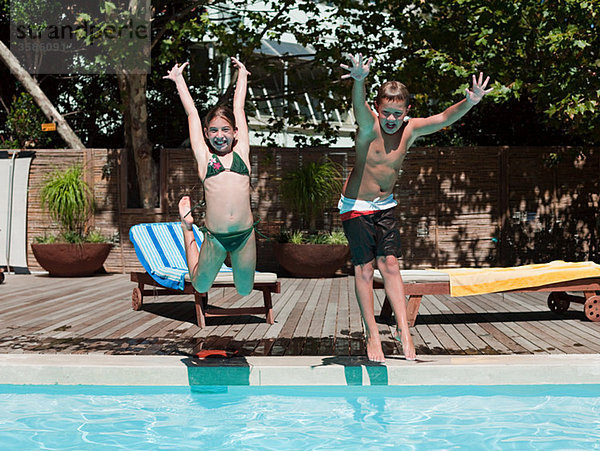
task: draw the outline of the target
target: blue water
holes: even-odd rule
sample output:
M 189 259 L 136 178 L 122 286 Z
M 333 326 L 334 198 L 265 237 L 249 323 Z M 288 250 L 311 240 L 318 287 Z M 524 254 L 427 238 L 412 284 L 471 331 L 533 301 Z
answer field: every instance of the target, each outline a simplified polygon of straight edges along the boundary
M 280 388 L 250 387 L 178 388 L 26 386 L 0 386 L 0 449 L 118 449 L 137 450 L 160 449 L 345 449 L 487 449 L 600 449 L 600 385 L 566 386 L 424 387 L 292 387 Z

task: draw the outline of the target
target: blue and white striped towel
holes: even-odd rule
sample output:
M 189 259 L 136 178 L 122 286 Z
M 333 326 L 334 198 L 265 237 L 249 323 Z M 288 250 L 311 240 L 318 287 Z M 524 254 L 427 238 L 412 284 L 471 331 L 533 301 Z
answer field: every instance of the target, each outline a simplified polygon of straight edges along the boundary
M 186 261 L 183 234 L 180 222 L 172 222 L 168 223 L 143 223 L 132 226 L 129 233 L 130 240 L 133 244 L 137 256 L 147 273 L 155 280 L 163 286 L 169 288 L 183 290 L 185 283 L 185 275 L 189 272 Z M 203 240 L 203 233 L 194 225 L 193 230 L 196 237 L 196 241 L 200 247 Z M 229 273 L 232 269 L 223 264 L 220 271 Z

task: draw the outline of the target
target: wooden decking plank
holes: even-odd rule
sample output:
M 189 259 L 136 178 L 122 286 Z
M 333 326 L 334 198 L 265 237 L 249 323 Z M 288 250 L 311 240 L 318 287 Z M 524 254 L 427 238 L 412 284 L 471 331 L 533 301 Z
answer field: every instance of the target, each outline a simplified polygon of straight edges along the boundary
M 194 336 L 199 337 L 212 335 L 217 336 L 229 336 L 233 339 L 233 334 L 228 333 L 229 329 L 237 322 L 254 315 L 236 316 L 210 317 L 206 318 L 206 326 Z M 263 296 L 261 291 L 253 291 L 250 295 L 241 297 L 234 288 L 233 293 L 229 292 L 223 292 L 224 298 L 229 300 L 228 304 L 222 304 L 218 301 L 215 305 L 223 306 L 223 308 L 239 308 L 252 306 L 256 306 L 258 300 L 262 303 Z M 260 319 L 260 321 L 264 321 L 264 315 L 256 315 L 256 319 Z
M 589 335 L 584 334 L 578 329 L 573 327 L 573 321 L 563 320 L 565 321 L 550 321 L 546 323 L 546 327 L 552 331 L 557 333 L 569 340 L 570 347 L 571 346 L 578 349 L 580 353 L 585 353 L 586 348 L 599 352 L 600 352 L 600 342 L 593 340 L 589 340 Z M 586 344 L 581 343 L 584 340 Z
M 349 326 L 349 335 L 355 339 L 363 339 L 364 337 L 363 325 L 358 302 L 355 290 L 355 276 L 347 277 L 347 282 L 349 302 L 349 313 L 350 317 Z M 375 312 L 379 315 L 380 309 Z
M 276 325 L 268 326 L 261 317 L 209 317 L 209 325 L 203 329 L 196 327 L 193 296 L 146 296 L 145 311 L 131 311 L 131 292 L 134 286 L 126 273 L 79 279 L 62 279 L 34 276 L 11 276 L 10 290 L 1 291 L 9 285 L 0 286 L 0 348 L 2 352 L 138 354 L 175 354 L 188 355 L 203 348 L 233 349 L 244 355 L 365 355 L 362 324 L 355 294 L 353 277 L 320 279 L 282 279 L 282 293 L 272 295 Z M 424 297 L 416 325 L 411 331 L 418 355 L 441 353 L 473 354 L 556 353 L 600 353 L 600 323 L 587 322 L 581 304 L 574 304 L 564 316 L 548 311 L 545 293 L 506 293 L 454 298 L 448 296 Z M 233 288 L 218 287 L 209 293 L 211 306 L 262 306 L 262 293 L 254 292 L 248 297 L 239 297 Z M 379 323 L 383 348 L 389 355 L 401 352 L 400 346 L 392 337 L 395 325 Z M 377 313 L 385 296 L 383 290 L 377 290 L 374 296 L 375 309 Z
M 539 339 L 543 339 L 545 342 L 550 343 L 550 347 L 564 353 L 581 353 L 580 348 L 573 346 L 573 339 L 565 336 L 560 333 L 556 333 L 554 329 L 548 327 L 546 322 L 539 322 L 535 324 L 529 321 L 529 330 L 536 335 Z M 550 352 L 552 349 L 548 349 Z
M 0 291 L 0 315 L 8 314 L 15 311 L 19 312 L 26 307 L 30 307 L 45 301 L 52 300 L 59 292 L 62 296 L 69 294 L 76 294 L 81 292 L 81 284 L 75 283 L 68 284 L 64 287 L 60 286 L 51 287 L 41 287 L 37 288 L 33 287 L 20 287 L 21 293 L 17 290 L 10 292 Z
M 321 294 L 325 284 L 325 279 L 316 279 L 312 291 L 304 309 L 303 315 L 300 318 L 293 332 L 294 336 L 307 336 L 311 324 L 319 303 Z
M 121 307 L 112 309 L 107 308 L 99 314 L 89 311 L 85 312 L 85 316 L 77 320 L 76 324 L 64 336 L 92 336 L 97 331 L 107 327 L 106 325 L 112 323 L 126 321 L 129 319 L 134 320 L 139 317 L 139 313 L 132 310 L 127 310 Z
M 274 321 L 279 321 L 281 310 L 285 308 L 289 300 L 295 293 L 302 279 L 288 279 L 284 285 L 282 282 L 282 292 L 273 302 Z M 235 337 L 236 340 L 244 341 L 251 340 L 258 340 L 263 337 L 264 328 L 259 330 L 259 324 L 252 325 L 249 325 L 240 331 Z M 268 325 L 271 327 L 274 325 Z
M 310 285 L 310 279 L 303 279 L 298 286 L 294 294 L 289 299 L 287 303 L 283 306 L 275 316 L 275 324 L 271 325 L 266 324 L 262 327 L 265 328 L 264 337 L 270 339 L 276 339 L 279 335 L 283 327 L 288 319 L 296 304 L 299 300 L 305 298 L 307 289 L 311 288 Z
M 33 314 L 27 313 L 23 316 L 18 315 L 17 317 L 2 318 L 2 322 L 6 324 L 14 324 L 17 320 L 22 329 L 26 329 L 30 328 L 41 333 L 45 333 L 62 326 L 72 318 L 81 312 L 85 315 L 92 315 L 99 309 L 103 311 L 102 307 L 108 302 L 119 302 L 121 295 L 118 289 L 110 291 L 116 291 L 116 294 L 107 293 L 107 288 L 101 290 L 88 292 L 76 295 L 70 300 L 66 300 L 62 298 L 58 298 L 51 304 L 41 308 Z
M 118 324 L 114 327 L 105 330 L 101 333 L 97 333 L 96 336 L 102 338 L 104 337 L 109 338 L 117 338 L 120 336 L 127 335 L 128 331 L 133 328 L 130 325 L 136 321 L 135 315 L 133 320 L 125 320 L 119 326 Z M 182 314 L 187 312 L 190 309 L 182 303 L 176 302 L 170 302 L 174 305 L 170 311 L 172 316 L 183 316 Z M 162 329 L 156 332 L 155 337 L 164 337 L 168 330 L 172 330 L 184 321 L 171 319 L 169 323 Z
M 473 332 L 475 334 L 491 348 L 500 354 L 513 354 L 512 350 L 505 344 L 507 343 L 506 336 L 496 328 L 486 323 L 479 323 L 475 324 L 470 324 L 469 327 Z
M 94 289 L 81 290 L 63 295 L 57 295 L 43 299 L 38 302 L 33 301 L 29 304 L 24 306 L 20 309 L 7 314 L 0 315 L 0 319 L 6 322 L 10 322 L 24 317 L 29 318 L 29 324 L 41 320 L 43 321 L 48 315 L 57 315 L 64 314 L 69 308 L 76 309 L 83 309 L 88 301 L 97 304 L 102 303 L 102 297 L 98 295 L 105 292 L 108 288 L 100 286 Z M 117 287 L 114 291 L 120 291 Z
M 326 310 L 333 279 L 329 278 L 325 279 L 325 283 L 320 293 L 318 301 L 307 333 L 307 337 L 321 337 L 322 333 Z
M 457 331 L 467 340 L 470 345 L 479 350 L 479 352 L 487 354 L 499 354 L 499 349 L 490 346 L 490 340 L 485 341 L 467 324 L 463 324 L 456 327 Z M 477 318 L 481 322 L 485 321 L 480 310 L 474 310 L 479 306 L 467 301 L 457 301 L 453 298 L 447 295 L 436 295 L 437 299 L 443 302 L 447 302 L 453 314 L 461 314 L 472 315 L 473 318 Z M 491 329 L 494 338 L 493 343 L 497 344 L 507 341 L 502 335 L 503 331 L 495 327 L 497 332 Z M 445 317 L 447 321 L 452 321 L 454 317 L 451 314 Z M 518 346 L 514 351 L 519 353 L 522 349 Z M 466 348 L 465 352 L 472 348 L 465 344 Z M 487 329 L 486 334 L 490 333 Z
M 316 307 L 319 303 L 321 293 L 325 283 L 325 279 L 313 279 L 312 289 L 306 299 L 304 305 L 303 310 L 295 325 L 290 321 L 290 330 L 293 326 L 294 328 L 289 337 L 293 339 L 292 340 L 286 351 L 287 355 L 298 355 L 303 352 L 304 346 L 307 340 L 308 331 L 313 320 L 316 311 Z
M 234 338 L 239 332 L 242 327 L 246 327 L 248 323 L 245 316 L 229 316 L 227 317 L 211 318 L 216 324 L 210 327 L 205 328 L 208 335 L 202 331 L 205 338 L 204 345 L 204 349 L 238 350 L 241 346 L 236 344 Z M 247 306 L 255 303 L 255 298 L 260 298 L 262 303 L 262 292 L 251 293 L 251 295 L 238 299 L 239 306 Z M 264 321 L 261 315 L 260 321 Z
M 312 312 L 307 311 L 307 307 L 310 303 L 319 286 L 318 281 L 321 279 L 316 279 L 315 283 L 312 283 L 307 286 L 301 298 L 294 305 L 285 323 L 282 327 L 279 336 L 283 338 L 287 338 L 291 339 L 293 337 L 294 333 L 299 327 L 301 321 L 305 318 L 305 324 L 310 322 L 309 316 L 312 317 Z
M 555 349 L 553 345 L 549 345 L 548 340 L 543 340 L 539 333 L 533 334 L 531 330 L 527 336 L 523 336 L 523 334 L 518 334 L 518 336 L 523 337 L 538 347 L 541 352 L 558 353 L 562 352 L 562 351 Z M 518 324 L 525 321 L 519 321 L 519 323 L 515 321 L 505 321 L 503 316 L 500 314 L 494 313 L 489 316 L 497 321 L 497 328 L 502 328 L 507 327 L 513 330 L 517 327 L 523 328 Z M 532 309 L 540 308 L 529 304 L 528 306 L 521 306 L 521 308 Z M 484 300 L 492 296 L 496 297 L 499 295 L 482 295 L 480 298 Z M 510 339 L 513 343 L 514 340 Z M 509 343 L 507 344 L 511 345 L 513 344 Z M 508 313 L 513 313 L 512 311 Z
M 338 302 L 340 291 L 340 286 L 339 279 L 335 278 L 332 281 L 332 286 L 326 301 L 327 308 L 326 306 L 323 323 L 323 327 L 321 331 L 321 336 L 333 338 L 335 335 L 337 326 Z

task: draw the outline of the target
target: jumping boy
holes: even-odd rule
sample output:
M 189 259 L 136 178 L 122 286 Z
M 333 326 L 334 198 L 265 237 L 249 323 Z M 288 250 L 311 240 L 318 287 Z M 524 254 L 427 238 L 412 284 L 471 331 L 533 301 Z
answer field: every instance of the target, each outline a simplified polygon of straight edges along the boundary
M 381 86 L 376 97 L 374 112 L 366 101 L 365 79 L 369 72 L 372 58 L 366 59 L 360 54 L 355 57 L 350 55 L 351 65 L 340 65 L 349 72 L 341 77 L 354 79 L 352 95 L 353 110 L 358 126 L 355 145 L 356 151 L 356 163 L 344 186 L 339 207 L 344 230 L 350 245 L 355 274 L 355 290 L 365 328 L 367 355 L 368 359 L 375 362 L 385 361 L 374 313 L 373 280 L 375 263 L 383 276 L 386 295 L 390 301 L 397 323 L 394 339 L 401 341 L 406 360 L 416 360 L 415 349 L 407 322 L 404 288 L 397 258 L 401 255 L 399 231 L 394 208 L 398 203 L 393 199 L 393 189 L 407 151 L 418 137 L 433 133 L 455 122 L 464 115 L 493 89 L 485 90 L 490 77 L 484 80 L 481 72 L 478 80 L 474 75 L 472 89 L 466 89 L 466 98 L 448 108 L 439 114 L 425 118 L 407 118 L 410 107 L 408 90 L 402 83 L 390 80 Z

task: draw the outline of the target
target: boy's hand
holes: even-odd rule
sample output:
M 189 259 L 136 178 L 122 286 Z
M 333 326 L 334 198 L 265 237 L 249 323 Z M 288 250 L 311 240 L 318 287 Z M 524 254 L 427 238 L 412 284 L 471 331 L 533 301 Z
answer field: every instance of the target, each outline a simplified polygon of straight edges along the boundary
M 490 79 L 489 75 L 483 82 L 483 74 L 484 73 L 480 72 L 478 81 L 475 75 L 473 75 L 473 83 L 472 90 L 466 89 L 466 98 L 468 103 L 475 105 L 480 102 L 485 95 L 493 90 L 493 87 L 487 90 L 485 89 Z
M 246 68 L 244 64 L 234 57 L 231 57 L 231 60 L 234 66 L 234 67 L 238 69 L 240 75 L 245 73 L 247 75 L 251 75 L 251 74 Z
M 363 80 L 368 74 L 370 70 L 370 65 L 372 61 L 372 57 L 368 58 L 365 63 L 362 53 L 360 53 L 355 57 L 349 54 L 349 57 L 352 63 L 352 67 L 344 64 L 340 64 L 341 67 L 349 71 L 349 73 L 342 75 L 343 79 L 351 77 L 358 81 Z
M 170 71 L 169 70 L 167 75 L 162 78 L 164 79 L 170 79 L 174 81 L 176 81 L 178 77 L 182 77 L 182 75 L 184 68 L 190 63 L 186 62 L 179 66 L 179 64 L 175 64 L 171 70 Z

